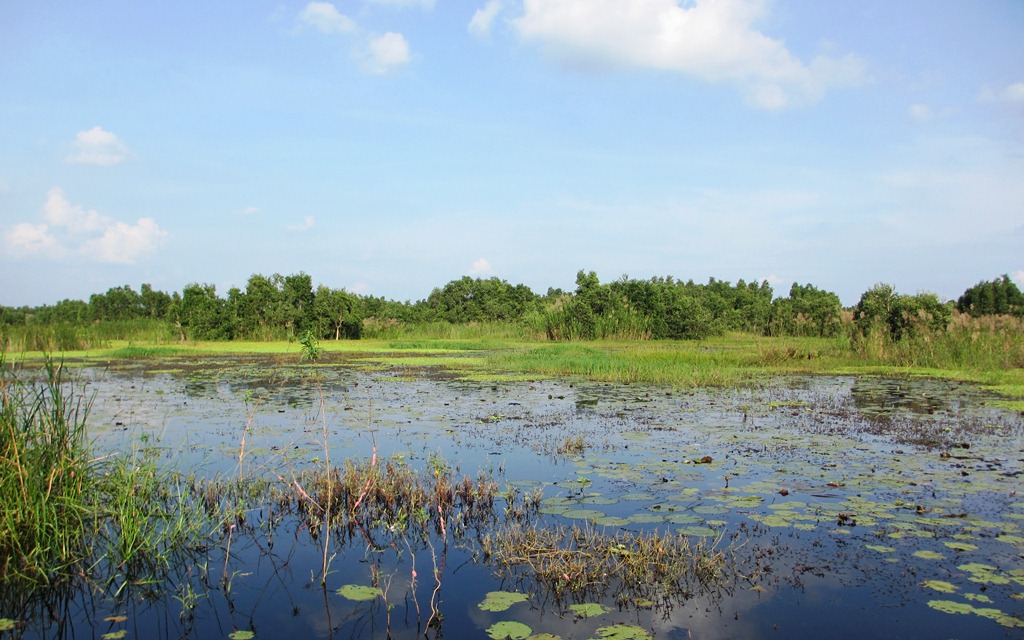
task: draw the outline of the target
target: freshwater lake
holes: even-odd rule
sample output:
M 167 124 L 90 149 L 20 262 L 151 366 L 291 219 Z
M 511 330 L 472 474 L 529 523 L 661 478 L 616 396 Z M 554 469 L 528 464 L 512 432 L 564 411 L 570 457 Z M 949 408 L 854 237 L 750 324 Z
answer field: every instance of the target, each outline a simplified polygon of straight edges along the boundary
M 501 487 L 544 492 L 536 527 L 573 526 L 604 532 L 674 532 L 727 548 L 736 572 L 724 585 L 666 598 L 628 598 L 615 586 L 555 595 L 523 571 L 509 570 L 482 559 L 472 539 L 371 548 L 359 539 L 335 541 L 326 588 L 319 587 L 324 548 L 297 519 L 284 518 L 268 530 L 262 510 L 228 543 L 220 533 L 193 565 L 177 567 L 165 584 L 133 585 L 119 594 L 86 591 L 0 637 L 51 638 L 340 638 L 491 637 L 580 638 L 1024 638 L 1024 416 L 992 406 L 995 396 L 977 386 L 921 379 L 785 376 L 743 389 L 689 389 L 565 380 L 467 381 L 438 369 L 322 364 L 315 384 L 308 365 L 243 356 L 196 362 L 178 358 L 75 368 L 71 376 L 92 400 L 90 431 L 97 454 L 145 449 L 158 455 L 162 464 L 201 476 L 238 475 L 240 443 L 245 435 L 244 473 L 276 479 L 330 460 L 379 458 L 423 470 L 442 461 L 460 474 L 490 473 Z M 503 607 L 480 606 L 494 592 L 523 594 Z M 432 597 L 443 617 L 440 627 L 424 627 Z M 368 600 L 352 598 L 351 586 L 373 587 Z M 567 442 L 583 443 L 583 452 L 565 452 Z

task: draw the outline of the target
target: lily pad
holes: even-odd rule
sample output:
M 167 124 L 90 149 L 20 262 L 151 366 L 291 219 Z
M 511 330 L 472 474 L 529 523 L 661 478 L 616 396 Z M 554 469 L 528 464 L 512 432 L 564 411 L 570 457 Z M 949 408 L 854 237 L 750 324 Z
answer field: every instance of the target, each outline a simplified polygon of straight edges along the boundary
M 594 519 L 594 523 L 601 526 L 612 527 L 619 527 L 627 525 L 631 523 L 631 519 L 624 518 L 613 516 L 607 516 Z
M 977 546 L 972 544 L 960 541 L 948 541 L 943 544 L 952 549 L 959 551 L 971 551 L 979 549 Z
M 957 591 L 957 587 L 954 585 L 948 582 L 940 580 L 930 580 L 922 583 L 922 586 L 944 593 L 953 593 Z
M 228 635 L 229 640 L 252 640 L 255 636 L 254 632 L 250 630 L 238 630 Z
M 6 631 L 15 629 L 17 625 L 17 621 L 7 618 L 0 618 L 0 631 Z
M 513 605 L 528 600 L 528 595 L 522 593 L 501 591 L 488 592 L 484 601 L 477 606 L 482 610 L 496 612 L 505 611 Z M 526 635 L 530 635 L 528 630 Z
M 560 514 L 564 517 L 572 519 L 576 519 L 595 520 L 595 519 L 605 517 L 606 514 L 604 512 L 592 509 L 570 509 L 565 511 Z
M 928 606 L 939 611 L 952 614 L 968 614 L 974 612 L 974 607 L 969 604 L 945 600 L 933 600 L 928 602 Z
M 126 637 L 128 631 L 122 628 L 121 630 L 105 633 L 101 635 L 101 640 L 120 640 Z
M 371 601 L 381 595 L 381 590 L 375 587 L 360 585 L 350 584 L 344 586 L 337 590 L 337 594 L 342 596 L 349 600 L 358 601 Z
M 495 640 L 504 640 L 508 639 L 515 640 L 525 640 L 532 634 L 532 629 L 528 626 L 522 623 L 514 621 L 500 621 L 490 626 L 487 630 L 488 636 Z
M 621 624 L 617 624 L 612 626 L 597 628 L 598 638 L 602 640 L 648 640 L 653 637 L 644 629 L 636 626 Z
M 922 559 L 933 560 L 940 560 L 945 558 L 942 554 L 933 551 L 927 550 L 921 550 L 915 551 L 912 555 Z
M 573 611 L 578 617 L 593 617 L 598 616 L 608 611 L 608 609 L 602 605 L 597 603 L 586 603 L 582 604 L 574 604 L 569 606 L 569 609 Z

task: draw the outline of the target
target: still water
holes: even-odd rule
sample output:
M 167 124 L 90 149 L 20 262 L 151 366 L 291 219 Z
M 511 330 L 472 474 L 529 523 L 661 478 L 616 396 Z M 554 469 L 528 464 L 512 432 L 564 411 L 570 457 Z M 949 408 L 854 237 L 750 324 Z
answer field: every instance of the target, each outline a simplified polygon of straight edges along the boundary
M 410 638 L 419 637 L 657 638 L 991 638 L 1024 636 L 1024 425 L 1020 414 L 990 407 L 993 396 L 974 386 L 936 381 L 838 377 L 780 377 L 753 388 L 695 390 L 563 380 L 466 382 L 434 370 L 370 370 L 343 366 L 321 367 L 316 381 L 305 368 L 252 358 L 76 369 L 73 377 L 94 400 L 89 420 L 97 454 L 145 449 L 158 454 L 163 464 L 200 476 L 237 475 L 292 477 L 307 466 L 348 458 L 389 460 L 421 469 L 443 462 L 461 474 L 491 473 L 501 487 L 543 492 L 537 527 L 578 526 L 589 530 L 680 533 L 727 549 L 734 570 L 729 580 L 710 589 L 648 601 L 626 597 L 614 586 L 556 595 L 532 579 L 528 571 L 506 569 L 482 558 L 477 540 L 401 540 L 377 549 L 358 538 L 333 541 L 326 588 L 319 586 L 324 548 L 296 518 L 267 522 L 269 511 L 247 514 L 247 526 L 213 535 L 207 549 L 175 567 L 161 584 L 130 585 L 117 594 L 86 589 L 68 595 L 59 609 L 36 613 L 14 632 L 25 638 Z M 492 591 L 525 595 L 501 610 L 481 606 Z M 352 599 L 353 587 L 369 588 L 368 600 Z M 27 612 L 0 612 L 7 619 Z

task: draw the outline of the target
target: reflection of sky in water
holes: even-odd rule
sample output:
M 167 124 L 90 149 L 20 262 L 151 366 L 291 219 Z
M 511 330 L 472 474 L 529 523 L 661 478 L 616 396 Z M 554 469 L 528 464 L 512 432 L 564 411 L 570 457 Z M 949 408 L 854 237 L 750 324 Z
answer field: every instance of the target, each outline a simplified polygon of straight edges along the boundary
M 598 620 L 579 621 L 549 601 L 535 598 L 502 615 L 483 612 L 475 606 L 490 589 L 529 589 L 529 583 L 503 583 L 492 576 L 493 567 L 474 565 L 466 552 L 452 549 L 442 591 L 447 637 L 477 637 L 497 619 L 520 620 L 537 631 L 587 639 L 601 626 L 622 622 L 655 630 L 656 637 L 717 638 L 760 637 L 778 632 L 787 637 L 998 637 L 1006 629 L 977 615 L 943 615 L 928 608 L 927 601 L 983 594 L 958 566 L 971 562 L 991 563 L 1005 576 L 1024 568 L 1014 536 L 1022 534 L 1024 503 L 1018 494 L 1024 444 L 1020 416 L 989 408 L 989 395 L 975 387 L 931 381 L 856 380 L 844 377 L 788 377 L 757 389 L 713 390 L 545 381 L 483 384 L 427 379 L 391 379 L 388 374 L 325 369 L 322 383 L 331 460 L 369 456 L 376 441 L 379 456 L 422 467 L 436 454 L 471 476 L 483 468 L 525 487 L 542 486 L 549 500 L 546 521 L 594 526 L 560 514 L 584 507 L 627 522 L 629 531 L 711 531 L 742 544 L 736 554 L 749 570 L 756 562 L 772 570 L 754 583 L 733 585 L 718 599 L 696 598 L 665 610 L 613 609 Z M 98 451 L 156 446 L 171 464 L 200 473 L 237 473 L 239 446 L 245 432 L 245 471 L 286 474 L 323 457 L 318 391 L 295 368 L 248 367 L 171 373 L 85 369 L 75 373 L 95 396 L 91 420 Z M 326 604 L 319 588 L 307 588 L 322 559 L 306 532 L 278 531 L 272 557 L 254 543 L 228 563 L 237 575 L 231 607 L 223 597 L 197 626 L 221 634 L 256 624 L 314 637 L 380 637 L 387 616 L 380 603 L 350 603 L 332 592 L 345 583 L 367 584 L 372 554 L 359 544 L 337 549 Z M 400 637 L 415 637 L 415 611 L 407 596 L 411 566 L 407 548 L 398 566 L 390 559 L 392 630 Z M 971 602 L 1021 616 L 1024 608 L 1012 595 L 1024 584 L 985 585 L 990 603 Z M 428 550 L 416 550 L 422 620 L 426 619 L 433 574 Z M 556 454 L 568 436 L 582 436 L 588 448 L 583 457 Z M 920 587 L 928 578 L 956 581 L 959 593 L 947 596 Z M 912 556 L 921 548 L 943 555 L 942 561 Z M 945 543 L 959 541 L 980 547 L 956 551 Z M 857 526 L 839 525 L 840 512 L 853 516 Z M 892 547 L 891 555 L 870 550 L 868 544 Z

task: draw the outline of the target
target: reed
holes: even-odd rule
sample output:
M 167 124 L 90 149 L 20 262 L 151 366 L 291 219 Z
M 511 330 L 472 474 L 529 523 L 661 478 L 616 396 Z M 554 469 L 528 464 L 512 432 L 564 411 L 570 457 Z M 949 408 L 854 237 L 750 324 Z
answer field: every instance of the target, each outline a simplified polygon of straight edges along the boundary
M 223 516 L 220 511 L 208 513 L 199 494 L 174 471 L 160 469 L 152 456 L 137 452 L 101 458 L 92 457 L 87 436 L 87 420 L 90 404 L 83 393 L 67 378 L 64 367 L 47 356 L 41 376 L 32 377 L 23 371 L 16 374 L 0 351 L 0 576 L 0 590 L 30 591 L 66 586 L 81 578 L 120 584 L 158 580 L 179 554 L 201 545 Z
M 85 426 L 89 405 L 83 398 L 64 386 L 62 366 L 47 357 L 42 381 L 20 380 L 6 364 L 6 356 L 0 352 L 0 540 L 0 573 L 6 581 L 16 581 L 34 585 L 46 585 L 62 582 L 75 572 L 82 559 L 91 555 L 89 538 L 86 533 L 92 526 L 96 511 L 98 462 L 90 457 Z

